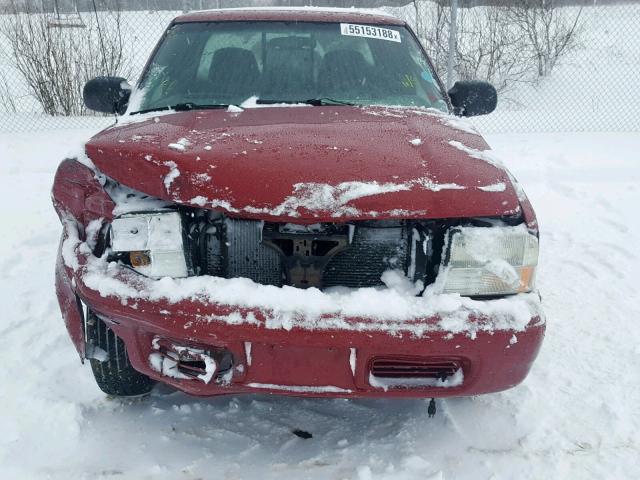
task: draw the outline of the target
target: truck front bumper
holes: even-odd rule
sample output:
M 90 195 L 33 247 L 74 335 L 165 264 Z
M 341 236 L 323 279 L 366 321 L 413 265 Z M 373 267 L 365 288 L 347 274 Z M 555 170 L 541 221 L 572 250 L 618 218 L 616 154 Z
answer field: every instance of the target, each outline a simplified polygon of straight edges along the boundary
M 475 395 L 505 390 L 523 381 L 537 355 L 544 336 L 545 322 L 536 294 L 515 296 L 510 302 L 526 302 L 531 312 L 528 321 L 511 327 L 497 307 L 495 315 L 480 315 L 467 308 L 422 318 L 411 318 L 406 321 L 382 322 L 378 319 L 332 315 L 331 319 L 316 318 L 309 322 L 300 311 L 301 321 L 290 324 L 275 321 L 272 309 L 240 306 L 231 302 L 227 304 L 198 296 L 155 298 L 141 294 L 145 282 L 153 282 L 119 265 L 103 263 L 79 244 L 71 251 L 62 241 L 56 271 L 56 291 L 68 331 L 82 359 L 86 358 L 84 304 L 101 318 L 124 341 L 132 366 L 142 373 L 190 394 L 203 396 L 255 392 L 307 396 L 350 397 L 441 397 Z M 447 319 L 465 317 L 465 328 L 446 329 Z M 502 300 L 483 300 L 483 311 L 491 311 L 493 306 Z

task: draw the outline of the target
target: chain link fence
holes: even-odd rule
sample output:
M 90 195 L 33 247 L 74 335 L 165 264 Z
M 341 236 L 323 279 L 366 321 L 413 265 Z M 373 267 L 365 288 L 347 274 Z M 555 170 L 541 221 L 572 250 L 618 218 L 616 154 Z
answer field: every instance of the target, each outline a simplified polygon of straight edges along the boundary
M 321 6 L 374 6 L 408 21 L 421 39 L 445 82 L 476 78 L 491 81 L 499 91 L 499 106 L 495 113 L 473 120 L 481 130 L 489 132 L 546 131 L 640 131 L 640 97 L 633 93 L 636 86 L 640 87 L 640 2 L 624 3 L 571 0 L 437 0 L 327 1 L 314 3 Z M 96 127 L 109 125 L 113 119 L 92 115 L 81 103 L 81 87 L 87 79 L 100 74 L 120 75 L 134 81 L 140 74 L 149 55 L 171 19 L 186 10 L 246 6 L 302 5 L 309 2 L 288 0 L 225 1 L 221 0 L 24 0 L 0 2 L 0 44 L 0 131 L 25 131 L 42 129 Z

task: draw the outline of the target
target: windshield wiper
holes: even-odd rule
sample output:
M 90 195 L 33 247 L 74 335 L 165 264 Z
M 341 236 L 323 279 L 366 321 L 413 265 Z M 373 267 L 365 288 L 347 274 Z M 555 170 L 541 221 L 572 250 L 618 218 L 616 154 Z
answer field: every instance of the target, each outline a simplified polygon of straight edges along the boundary
M 320 98 L 310 99 L 305 101 L 305 103 L 316 106 L 338 105 L 355 106 L 358 104 L 349 101 L 339 100 L 327 97 L 322 97 Z
M 180 103 L 173 105 L 169 106 L 157 107 L 147 109 L 133 112 L 129 115 L 141 114 L 160 111 L 166 111 L 173 110 L 178 112 L 194 110 L 211 109 L 224 109 L 230 106 L 227 104 L 198 104 L 190 102 Z
M 259 99 L 255 102 L 258 104 L 268 105 L 279 104 L 305 104 L 315 106 L 341 105 L 352 106 L 356 106 L 357 104 L 351 102 L 339 100 L 334 99 L 326 97 L 321 97 L 323 98 L 318 98 L 302 100 L 291 100 L 269 99 Z

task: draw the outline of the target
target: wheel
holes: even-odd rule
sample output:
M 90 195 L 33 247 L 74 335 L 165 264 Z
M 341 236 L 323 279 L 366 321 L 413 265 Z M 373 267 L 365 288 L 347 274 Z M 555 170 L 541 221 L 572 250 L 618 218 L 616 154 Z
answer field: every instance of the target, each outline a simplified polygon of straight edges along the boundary
M 125 344 L 107 325 L 92 312 L 88 309 L 86 327 L 87 351 L 94 377 L 99 388 L 105 393 L 112 396 L 125 397 L 138 396 L 148 394 L 154 386 L 155 381 L 134 369 L 129 360 Z

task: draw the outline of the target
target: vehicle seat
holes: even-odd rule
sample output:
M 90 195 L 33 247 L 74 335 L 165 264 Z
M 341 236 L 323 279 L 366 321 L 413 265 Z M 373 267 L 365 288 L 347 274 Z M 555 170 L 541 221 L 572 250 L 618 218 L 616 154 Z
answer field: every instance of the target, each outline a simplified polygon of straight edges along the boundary
M 340 49 L 331 51 L 326 53 L 323 59 L 319 70 L 318 79 L 318 88 L 320 96 L 340 99 L 346 95 L 349 96 L 361 97 L 366 96 L 363 91 L 367 78 L 369 67 L 364 57 L 360 52 L 353 50 Z
M 257 93 L 258 83 L 260 76 L 259 68 L 254 55 L 250 50 L 234 47 L 218 49 L 214 54 L 209 71 L 209 75 L 210 87 L 214 96 L 231 97 L 239 101 L 249 98 Z
M 261 98 L 268 99 L 303 100 L 314 97 L 315 87 L 314 76 L 315 38 L 290 36 L 271 39 L 268 43 L 263 73 Z

